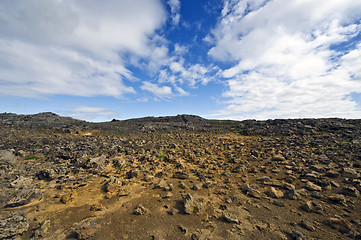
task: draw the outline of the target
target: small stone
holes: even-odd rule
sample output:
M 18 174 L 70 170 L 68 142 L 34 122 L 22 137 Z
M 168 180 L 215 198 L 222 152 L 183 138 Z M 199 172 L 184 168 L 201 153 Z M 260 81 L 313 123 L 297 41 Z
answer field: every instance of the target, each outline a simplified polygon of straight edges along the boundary
M 277 206 L 282 207 L 284 207 L 284 202 L 283 201 L 275 200 L 277 201 L 273 201 L 272 203 Z
M 272 158 L 271 160 L 274 161 L 285 161 L 286 160 L 284 156 L 281 154 L 275 154 Z
M 331 186 L 338 188 L 340 187 L 340 184 L 334 181 L 330 181 Z
M 163 198 L 166 199 L 166 198 L 170 198 L 174 195 L 170 192 L 167 192 Z
M 354 187 L 344 187 L 342 190 L 342 194 L 353 197 L 358 197 L 360 195 L 358 190 Z
M 168 184 L 164 179 L 161 179 L 155 186 L 154 188 L 159 188 L 163 190 L 164 191 L 172 191 L 173 187 L 172 184 Z
M 247 195 L 255 198 L 260 199 L 261 197 L 260 192 L 254 189 L 250 189 L 247 193 Z
M 340 173 L 336 171 L 332 170 L 328 170 L 330 171 L 327 171 L 325 175 L 328 177 L 333 178 L 338 178 L 340 175 Z
M 310 191 L 322 191 L 322 187 L 319 186 L 309 181 L 307 181 L 306 184 L 306 188 Z
M 143 215 L 149 212 L 150 211 L 141 204 L 138 204 L 138 205 L 135 209 L 133 213 L 135 215 Z
M 192 188 L 192 190 L 193 190 L 197 191 L 202 189 L 202 185 L 204 184 L 201 183 L 196 183 L 198 184 L 194 184 Z
M 178 186 L 182 189 L 186 189 L 188 187 L 182 182 L 180 182 Z
M 281 190 L 277 190 L 273 187 L 272 186 L 268 192 L 267 191 L 268 196 L 273 197 L 271 198 L 275 198 L 279 199 L 277 198 L 282 198 L 284 195 L 282 191 Z
M 305 236 L 300 232 L 296 230 L 293 230 L 291 234 L 292 239 L 295 240 L 304 240 L 305 238 Z
M 322 206 L 320 204 L 313 201 L 308 201 L 302 205 L 301 208 L 308 212 L 312 212 L 319 213 L 323 210 Z
M 291 200 L 295 200 L 300 199 L 300 195 L 296 189 L 293 189 L 286 191 L 284 195 L 285 195 L 285 197 Z
M 351 168 L 343 168 L 342 175 L 343 176 L 349 178 L 359 178 L 360 175 L 355 169 Z
M 238 224 L 239 222 L 239 221 L 236 216 L 233 216 L 235 215 L 229 212 L 225 212 L 223 213 L 221 218 L 230 223 L 233 223 Z
M 299 225 L 303 228 L 310 231 L 315 231 L 315 227 L 309 222 L 305 220 L 302 220 Z
M 344 204 L 346 203 L 346 199 L 345 196 L 338 194 L 334 194 L 336 195 L 332 195 L 327 198 L 333 203 L 340 204 Z
M 173 174 L 173 178 L 182 179 L 186 179 L 190 176 L 185 172 L 178 172 L 180 171 L 176 172 Z
M 206 188 L 210 188 L 214 186 L 214 183 L 212 181 L 208 181 L 202 185 L 204 186 L 202 187 Z
M 175 208 L 173 208 L 168 211 L 166 212 L 170 215 L 174 215 L 180 212 L 179 211 L 179 210 Z
M 312 192 L 311 196 L 318 199 L 322 198 L 322 195 L 318 192 Z
M 101 204 L 95 204 L 91 206 L 90 209 L 92 211 L 101 211 L 105 209 L 103 205 Z

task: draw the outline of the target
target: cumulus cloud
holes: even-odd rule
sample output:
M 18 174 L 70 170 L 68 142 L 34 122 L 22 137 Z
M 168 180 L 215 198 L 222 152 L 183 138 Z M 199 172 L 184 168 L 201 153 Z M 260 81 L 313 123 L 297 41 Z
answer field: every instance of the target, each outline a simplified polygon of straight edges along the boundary
M 161 87 L 156 84 L 150 82 L 144 81 L 142 84 L 142 86 L 140 88 L 145 91 L 151 92 L 153 94 L 157 97 L 160 98 L 165 98 L 170 97 L 173 95 L 172 88 L 168 86 L 163 86 Z
M 47 0 L 34 1 L 4 0 L 0 6 L 0 95 L 7 96 L 39 97 L 54 94 L 85 96 L 104 95 L 108 96 L 121 97 L 125 94 L 136 92 L 133 88 L 127 85 L 125 81 L 134 79 L 132 72 L 127 69 L 126 57 L 130 55 L 146 59 L 148 61 L 155 61 L 167 55 L 167 49 L 155 42 L 154 34 L 165 22 L 167 16 L 163 4 L 158 0 L 126 0 L 122 1 L 110 0 L 105 3 L 94 0 L 84 1 L 71 0 L 67 1 Z
M 351 50 L 342 50 L 341 44 L 346 44 L 360 32 L 361 2 L 349 0 L 344 1 L 332 0 L 326 2 L 321 0 L 309 1 L 296 0 L 292 1 L 285 0 L 257 1 L 240 0 L 240 1 L 230 0 L 225 2 L 220 21 L 207 38 L 214 45 L 207 54 L 219 61 L 234 62 L 233 66 L 223 71 L 222 75 L 229 89 L 223 93 L 227 107 L 217 114 L 234 118 L 261 118 L 308 117 L 331 117 L 335 116 L 352 117 L 361 117 L 361 111 L 349 96 L 352 92 L 361 93 L 360 45 L 352 46 Z

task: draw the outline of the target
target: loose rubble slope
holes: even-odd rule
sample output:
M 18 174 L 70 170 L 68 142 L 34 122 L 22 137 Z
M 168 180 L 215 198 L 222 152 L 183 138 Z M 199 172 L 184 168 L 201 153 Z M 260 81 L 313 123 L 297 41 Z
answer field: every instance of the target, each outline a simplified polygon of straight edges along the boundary
M 0 114 L 0 239 L 361 239 L 361 175 L 361 121 L 340 119 L 310 119 L 253 121 L 215 121 L 189 115 L 158 118 L 151 117 L 104 123 L 91 123 L 61 117 L 50 112 L 32 115 Z

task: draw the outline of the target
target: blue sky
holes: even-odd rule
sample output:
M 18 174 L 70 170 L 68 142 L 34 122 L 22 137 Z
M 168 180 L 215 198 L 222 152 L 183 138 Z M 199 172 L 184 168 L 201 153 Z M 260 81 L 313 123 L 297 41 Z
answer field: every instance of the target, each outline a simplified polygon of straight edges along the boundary
M 361 118 L 361 1 L 349 0 L 187 0 L 83 0 L 2 0 L 0 4 L 0 111 L 27 114 L 49 111 L 62 115 L 90 121 L 104 121 L 149 116 L 162 116 L 182 114 L 196 114 L 207 118 L 230 119 L 259 119 L 325 117 Z

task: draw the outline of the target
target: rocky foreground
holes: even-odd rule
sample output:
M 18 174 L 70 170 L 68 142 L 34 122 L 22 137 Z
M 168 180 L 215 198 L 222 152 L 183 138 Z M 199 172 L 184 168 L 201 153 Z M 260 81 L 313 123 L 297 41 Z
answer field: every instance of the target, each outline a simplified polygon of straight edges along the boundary
M 181 115 L 174 117 L 136 119 L 124 121 L 113 120 L 107 123 L 90 123 L 62 117 L 51 113 L 32 115 L 5 114 L 0 114 L 0 239 L 361 239 L 361 120 L 329 119 L 312 119 L 257 121 L 213 121 L 190 115 Z

